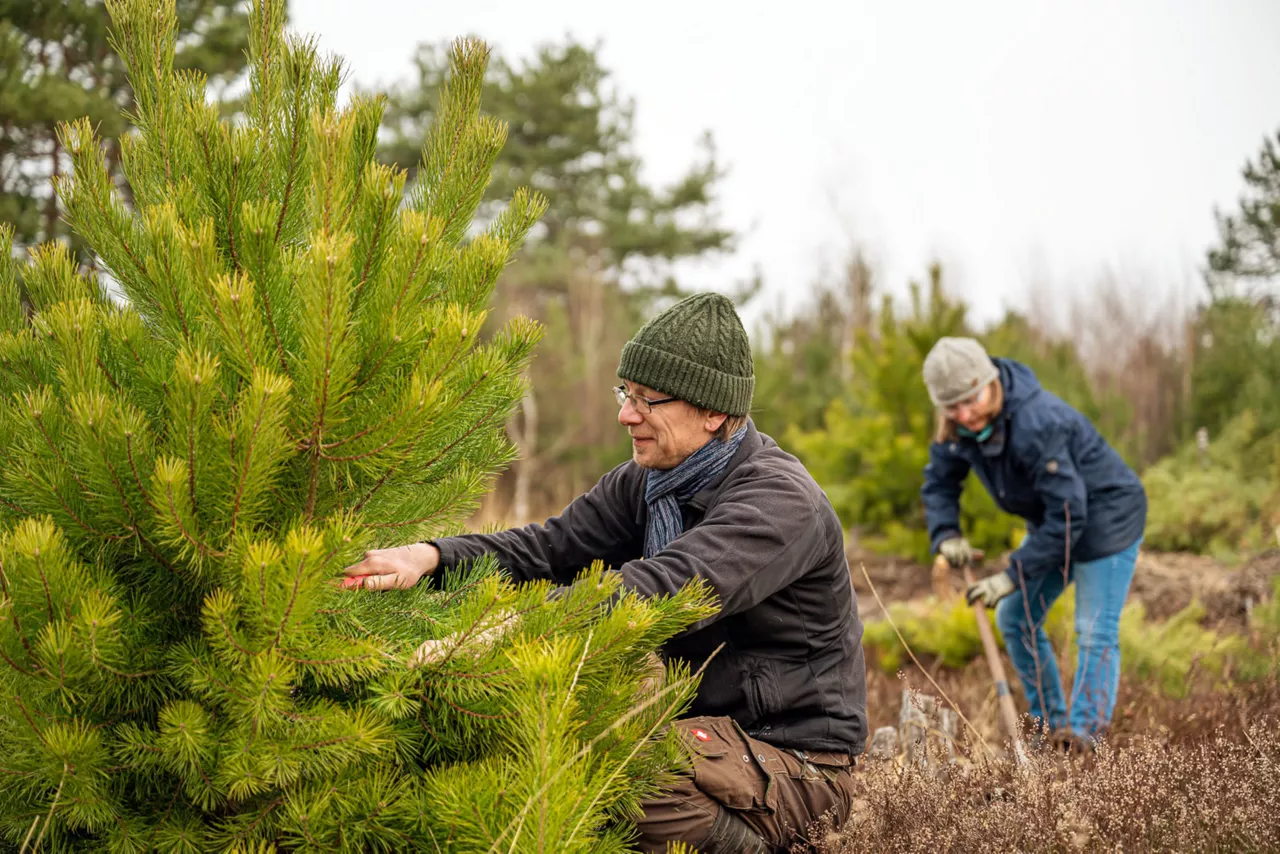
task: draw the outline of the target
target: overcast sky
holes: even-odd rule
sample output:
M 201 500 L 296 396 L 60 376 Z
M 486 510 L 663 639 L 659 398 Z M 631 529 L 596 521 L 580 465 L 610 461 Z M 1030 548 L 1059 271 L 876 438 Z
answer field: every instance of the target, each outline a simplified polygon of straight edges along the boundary
M 672 180 L 692 161 L 701 131 L 711 129 L 729 174 L 720 193 L 724 221 L 745 234 L 735 255 L 681 271 L 689 285 L 721 289 L 760 265 L 769 291 L 752 315 L 783 300 L 789 306 L 855 239 L 869 251 L 885 286 L 901 291 L 909 277 L 922 277 L 930 258 L 942 260 L 953 288 L 967 295 L 982 319 L 1024 303 L 1033 280 L 1061 289 L 1086 287 L 1108 269 L 1159 297 L 1198 289 L 1198 267 L 1214 234 L 1213 207 L 1230 207 L 1240 190 L 1239 168 L 1280 125 L 1280 1 L 1266 0 L 1077 0 L 1073 2 L 773 2 L 535 0 L 290 0 L 293 28 L 318 35 L 324 49 L 344 56 L 355 82 L 381 86 L 406 76 L 415 45 L 476 33 L 509 57 L 527 56 L 535 44 L 568 36 L 602 44 L 602 59 L 621 91 L 635 98 L 638 147 L 652 181 Z

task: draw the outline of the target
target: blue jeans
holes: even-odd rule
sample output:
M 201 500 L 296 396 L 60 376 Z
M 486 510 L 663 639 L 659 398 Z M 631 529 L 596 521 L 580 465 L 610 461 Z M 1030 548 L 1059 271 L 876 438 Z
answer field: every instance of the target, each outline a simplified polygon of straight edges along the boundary
M 1115 705 L 1120 673 L 1119 619 L 1133 576 L 1141 539 L 1120 553 L 1094 561 L 1073 561 L 1066 578 L 1059 572 L 1032 579 L 1017 579 L 1019 588 L 996 605 L 996 620 L 1012 662 L 1022 682 L 1032 716 L 1051 729 L 1068 728 L 1074 735 L 1091 737 L 1109 724 Z M 1070 581 L 1076 584 L 1075 628 L 1078 646 L 1078 660 L 1071 695 L 1065 699 L 1053 649 L 1043 627 L 1045 616 Z

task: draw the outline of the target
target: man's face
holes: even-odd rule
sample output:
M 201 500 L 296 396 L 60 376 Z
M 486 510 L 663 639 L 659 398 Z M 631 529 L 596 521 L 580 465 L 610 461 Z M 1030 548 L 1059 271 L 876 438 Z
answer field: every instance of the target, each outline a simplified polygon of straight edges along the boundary
M 630 399 L 620 409 L 618 419 L 620 424 L 626 427 L 632 439 L 633 461 L 645 468 L 667 470 L 677 466 L 706 444 L 723 422 L 726 416 L 703 411 L 683 400 L 679 400 L 653 407 L 646 413 L 637 408 L 634 400 Z M 664 400 L 670 396 L 648 387 L 627 381 L 623 385 L 630 394 L 648 400 Z

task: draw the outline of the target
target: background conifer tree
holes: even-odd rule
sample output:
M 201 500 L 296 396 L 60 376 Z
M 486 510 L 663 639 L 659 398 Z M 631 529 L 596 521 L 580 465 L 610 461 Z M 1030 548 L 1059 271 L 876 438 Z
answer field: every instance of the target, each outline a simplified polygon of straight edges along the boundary
M 493 284 L 545 204 L 520 189 L 481 232 L 472 226 L 506 127 L 479 113 L 486 49 L 459 41 L 413 191 L 403 199 L 404 173 L 374 160 L 381 99 L 359 97 L 337 109 L 340 67 L 308 41 L 285 37 L 283 0 L 258 0 L 250 16 L 251 84 L 242 121 L 223 122 L 200 73 L 175 71 L 175 0 L 109 0 L 114 45 L 128 68 L 137 108 L 121 150 L 133 200 L 122 200 L 88 118 L 59 129 L 75 170 L 55 185 L 68 222 L 104 264 L 119 292 L 80 272 L 64 244 L 38 246 L 23 273 L 30 311 L 19 300 L 11 230 L 0 231 L 0 779 L 0 839 L 22 850 L 199 851 L 275 848 L 302 851 L 625 851 L 639 799 L 662 783 L 682 752 L 661 727 L 688 702 L 695 682 L 685 670 L 669 673 L 663 690 L 645 686 L 650 654 L 666 639 L 711 612 L 703 589 L 642 603 L 598 567 L 556 598 L 545 583 L 517 588 L 484 564 L 438 588 L 377 595 L 337 590 L 333 577 L 365 550 L 452 531 L 512 452 L 501 427 L 525 391 L 519 378 L 539 335 L 535 324 L 517 317 L 486 341 L 477 341 Z M 411 652 L 427 638 L 442 638 L 437 659 L 411 669 Z M 501 638 L 482 642 L 486 628 L 514 614 Z
M 520 251 L 520 259 L 500 276 L 493 295 L 491 325 L 520 313 L 535 319 L 548 331 L 529 370 L 530 389 L 507 429 L 520 451 L 519 460 L 501 477 L 483 512 L 519 524 L 555 513 L 630 454 L 630 440 L 616 425 L 616 403 L 607 389 L 616 382 L 617 354 L 630 336 L 653 312 L 686 293 L 689 282 L 677 282 L 677 262 L 732 250 L 735 235 L 721 223 L 717 196 L 724 174 L 709 133 L 703 137 L 700 154 L 667 186 L 649 182 L 635 140 L 635 107 L 603 60 L 600 47 L 568 38 L 535 46 L 530 56 L 517 60 L 494 53 L 481 90 L 486 110 L 509 125 L 510 137 L 494 164 L 491 181 L 478 213 L 481 219 L 520 187 L 530 187 L 546 196 L 549 205 Z M 409 169 L 411 184 L 425 133 L 438 113 L 441 84 L 449 72 L 448 44 L 422 44 L 413 58 L 414 74 L 389 89 L 379 159 Z M 746 287 L 736 296 L 745 300 L 751 291 Z
M 59 123 L 88 116 L 106 147 L 105 153 L 112 176 L 121 181 L 118 138 L 129 129 L 128 117 L 124 112 L 133 102 L 125 67 L 108 41 L 108 16 L 102 0 L 0 0 L 0 135 L 0 219 L 14 225 L 16 243 L 26 246 L 56 238 L 71 239 L 74 252 L 84 250 L 83 243 L 69 234 L 50 188 L 51 179 L 64 174 L 71 165 L 56 133 Z M 245 67 L 248 34 L 247 5 L 241 0 L 175 0 L 178 34 L 174 63 L 178 69 L 198 69 L 218 88 L 237 79 Z

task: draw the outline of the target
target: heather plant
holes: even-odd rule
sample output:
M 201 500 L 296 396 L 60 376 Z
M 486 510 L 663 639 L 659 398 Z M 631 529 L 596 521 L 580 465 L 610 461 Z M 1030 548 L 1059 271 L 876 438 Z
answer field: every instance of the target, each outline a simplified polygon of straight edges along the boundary
M 1266 716 L 1233 731 L 1220 729 L 1202 741 L 1172 747 L 1155 737 L 1142 737 L 1117 750 L 1104 745 L 1096 755 L 1085 758 L 1038 754 L 1024 770 L 1007 763 L 966 760 L 940 776 L 892 761 L 872 762 L 862 776 L 851 819 L 840 829 L 825 821 L 810 828 L 808 836 L 818 854 L 851 854 L 864 851 L 933 852 L 1025 851 L 1030 852 L 1274 851 L 1280 834 L 1280 719 Z

